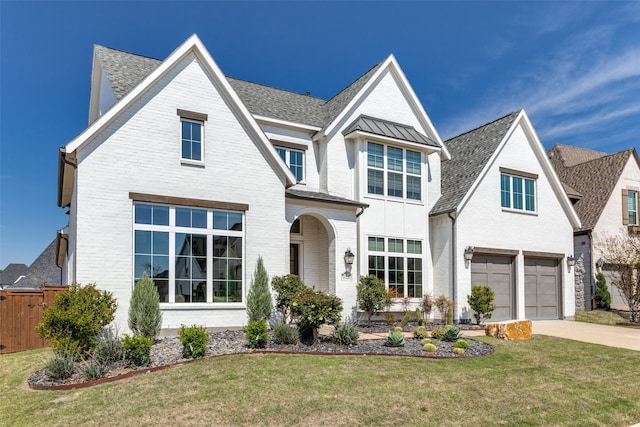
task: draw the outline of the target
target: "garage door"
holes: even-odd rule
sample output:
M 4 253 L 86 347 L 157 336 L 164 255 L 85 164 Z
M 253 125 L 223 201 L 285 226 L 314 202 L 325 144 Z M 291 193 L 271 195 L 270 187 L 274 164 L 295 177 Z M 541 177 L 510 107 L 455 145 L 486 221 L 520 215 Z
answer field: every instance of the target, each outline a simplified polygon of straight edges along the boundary
M 628 309 L 628 306 L 617 287 L 613 285 L 613 281 L 617 276 L 612 270 L 605 266 L 602 270 L 607 282 L 607 286 L 611 295 L 611 307 L 621 308 Z
M 471 275 L 472 285 L 487 285 L 491 287 L 495 294 L 495 301 L 496 308 L 490 320 L 495 321 L 510 320 L 515 318 L 515 291 L 513 267 L 513 257 L 490 256 L 474 255 L 471 267 Z
M 559 284 L 558 263 L 558 259 L 525 258 L 525 315 L 527 319 L 535 320 L 546 319 L 556 319 L 560 318 L 560 298 L 561 294 Z

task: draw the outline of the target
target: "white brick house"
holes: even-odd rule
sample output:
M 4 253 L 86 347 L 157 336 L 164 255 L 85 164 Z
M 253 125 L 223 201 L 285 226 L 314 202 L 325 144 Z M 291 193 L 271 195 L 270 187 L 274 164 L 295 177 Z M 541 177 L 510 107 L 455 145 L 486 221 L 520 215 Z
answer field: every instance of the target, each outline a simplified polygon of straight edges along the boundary
M 159 289 L 165 329 L 193 323 L 209 326 L 240 326 L 246 323 L 246 294 L 258 255 L 263 257 L 269 275 L 299 274 L 307 285 L 342 297 L 346 315 L 355 311 L 356 282 L 359 275 L 378 274 L 399 297 L 409 297 L 416 303 L 434 287 L 428 213 L 440 197 L 440 162 L 450 156 L 394 57 L 386 58 L 328 101 L 226 77 L 195 34 L 163 61 L 96 46 L 94 52 L 88 128 L 60 149 L 58 205 L 69 209 L 69 225 L 61 231 L 58 258 L 66 282 L 93 283 L 112 292 L 118 300 L 117 323 L 124 328 L 133 284 L 144 272 L 152 276 Z M 350 271 L 343 258 L 349 249 L 357 255 Z

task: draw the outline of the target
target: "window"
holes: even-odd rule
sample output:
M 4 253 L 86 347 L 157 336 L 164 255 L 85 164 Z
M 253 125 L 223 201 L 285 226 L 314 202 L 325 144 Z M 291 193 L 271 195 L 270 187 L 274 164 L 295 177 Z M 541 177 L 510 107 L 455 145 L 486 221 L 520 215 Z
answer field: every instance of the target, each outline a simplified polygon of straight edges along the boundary
M 421 153 L 413 151 L 369 142 L 367 146 L 367 190 L 368 194 L 386 195 L 392 197 L 404 198 L 416 200 L 421 200 L 421 180 L 422 158 Z
M 304 181 L 304 152 L 300 150 L 289 149 L 280 147 L 276 147 L 277 152 L 290 169 L 296 178 L 297 181 Z
M 134 203 L 134 281 L 138 280 L 145 274 L 153 279 L 158 289 L 161 302 L 192 303 L 242 302 L 243 286 L 243 213 L 234 211 L 167 206 L 141 203 Z
M 535 199 L 535 179 L 531 178 L 511 175 L 502 173 L 500 181 L 501 183 L 501 207 L 503 208 L 536 212 Z
M 638 202 L 638 192 L 630 190 L 627 190 L 627 203 L 628 221 L 628 225 L 638 225 L 638 208 L 637 210 Z
M 383 280 L 394 297 L 401 298 L 407 297 L 412 298 L 421 298 L 423 281 L 422 276 L 422 240 L 410 240 L 376 237 L 368 237 L 368 274 L 373 275 Z
M 182 119 L 181 122 L 182 147 L 181 158 L 187 160 L 202 161 L 202 123 L 184 119 Z

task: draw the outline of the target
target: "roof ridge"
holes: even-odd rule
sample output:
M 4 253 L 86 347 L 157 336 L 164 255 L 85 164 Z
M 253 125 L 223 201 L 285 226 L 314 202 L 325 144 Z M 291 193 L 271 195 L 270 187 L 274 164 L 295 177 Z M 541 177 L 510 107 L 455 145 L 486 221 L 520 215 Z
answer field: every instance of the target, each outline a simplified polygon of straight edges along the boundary
M 564 166 L 565 168 L 570 169 L 587 164 L 598 161 L 602 161 L 609 158 L 622 154 L 626 154 L 630 155 L 634 148 L 628 148 L 614 153 L 607 154 L 609 153 L 600 152 L 605 155 L 592 159 L 582 162 L 576 164 L 572 166 Z M 587 149 L 586 150 L 597 152 L 598 151 Z
M 153 60 L 161 62 L 165 61 L 164 60 L 148 56 L 126 51 L 124 50 L 110 47 L 97 44 L 94 44 L 94 48 L 99 47 L 126 54 L 134 56 Z
M 268 88 L 282 91 L 301 96 L 308 98 L 312 98 L 327 102 L 327 100 L 314 95 L 309 94 L 309 95 L 296 92 L 292 90 L 281 88 L 274 86 L 262 83 L 252 81 L 240 78 L 228 76 L 225 75 L 226 78 L 247 83 L 253 84 Z
M 376 120 L 392 124 L 397 125 L 404 127 L 411 128 L 415 129 L 415 126 L 406 124 L 404 123 L 394 121 L 385 119 L 383 119 L 373 116 L 365 114 L 360 114 L 356 120 L 359 118 L 365 118 L 369 119 Z
M 480 129 L 502 120 L 506 118 L 515 114 L 519 114 L 522 110 L 521 108 L 520 110 L 514 111 L 507 114 L 501 117 L 479 126 L 452 137 L 443 142 L 445 142 L 445 143 L 452 140 L 468 134 L 476 131 Z

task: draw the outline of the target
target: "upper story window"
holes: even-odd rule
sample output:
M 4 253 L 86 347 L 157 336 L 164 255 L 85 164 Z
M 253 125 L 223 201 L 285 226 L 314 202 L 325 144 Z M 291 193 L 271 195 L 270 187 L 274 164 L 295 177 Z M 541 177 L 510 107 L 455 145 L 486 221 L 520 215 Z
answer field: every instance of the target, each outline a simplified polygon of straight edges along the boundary
M 181 159 L 189 161 L 202 162 L 204 158 L 204 123 L 207 119 L 207 114 L 199 113 L 178 109 L 176 113 L 180 116 L 181 134 Z
M 504 208 L 532 212 L 536 212 L 536 183 L 537 175 L 529 174 L 513 175 L 511 170 L 508 174 L 506 169 L 501 168 L 501 207 Z
M 290 169 L 296 178 L 297 181 L 304 181 L 304 151 L 300 150 L 293 149 L 280 147 L 275 147 L 277 152 Z
M 367 147 L 367 193 L 417 200 L 421 200 L 421 153 L 409 150 L 368 142 Z
M 640 219 L 638 215 L 638 199 L 640 192 L 636 190 L 623 189 L 622 194 L 623 225 L 636 226 L 640 226 Z

